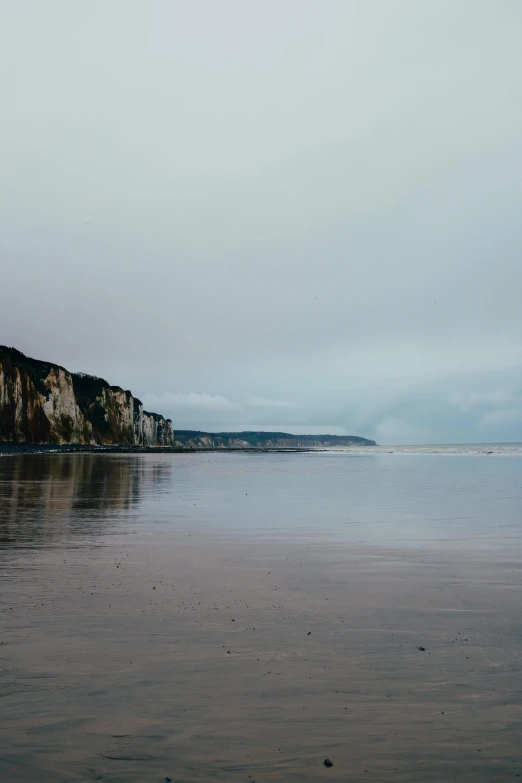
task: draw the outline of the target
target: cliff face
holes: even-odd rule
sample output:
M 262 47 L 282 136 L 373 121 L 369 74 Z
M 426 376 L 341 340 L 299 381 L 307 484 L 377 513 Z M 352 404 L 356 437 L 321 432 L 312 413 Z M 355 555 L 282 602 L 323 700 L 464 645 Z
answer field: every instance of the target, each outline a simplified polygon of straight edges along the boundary
M 208 433 L 197 431 L 182 430 L 176 432 L 175 446 L 198 449 L 221 449 L 261 448 L 271 449 L 300 448 L 320 448 L 358 446 L 376 446 L 375 441 L 356 436 L 310 435 L 295 435 L 278 432 L 251 432 L 227 433 Z
M 28 358 L 15 349 L 0 346 L 0 441 L 35 443 L 125 444 L 143 446 L 173 446 L 174 436 L 170 420 L 144 410 L 141 401 L 119 387 L 109 385 L 104 379 L 69 372 L 60 366 Z

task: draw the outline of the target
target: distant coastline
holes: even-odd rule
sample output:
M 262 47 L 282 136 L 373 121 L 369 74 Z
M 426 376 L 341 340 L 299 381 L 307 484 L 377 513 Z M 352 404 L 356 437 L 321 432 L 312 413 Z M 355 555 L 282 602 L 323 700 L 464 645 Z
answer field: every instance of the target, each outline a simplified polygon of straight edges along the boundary
M 176 430 L 174 443 L 176 447 L 201 450 L 256 449 L 316 449 L 338 447 L 373 447 L 377 445 L 375 441 L 360 436 L 350 435 L 337 436 L 325 433 L 321 434 L 294 434 L 282 432 L 260 431 L 220 432 L 211 433 L 202 431 L 188 430 Z
M 282 432 L 224 432 L 212 433 L 195 430 L 173 430 L 172 421 L 159 414 L 146 411 L 141 401 L 129 391 L 110 384 L 102 378 L 82 373 L 72 373 L 60 365 L 31 358 L 14 348 L 0 345 L 0 453 L 75 452 L 79 451 L 150 452 L 179 452 L 237 450 L 241 451 L 284 450 L 298 451 L 322 448 L 354 446 L 376 446 L 375 441 L 353 435 L 337 436 L 326 434 L 314 435 L 308 434 L 298 435 Z

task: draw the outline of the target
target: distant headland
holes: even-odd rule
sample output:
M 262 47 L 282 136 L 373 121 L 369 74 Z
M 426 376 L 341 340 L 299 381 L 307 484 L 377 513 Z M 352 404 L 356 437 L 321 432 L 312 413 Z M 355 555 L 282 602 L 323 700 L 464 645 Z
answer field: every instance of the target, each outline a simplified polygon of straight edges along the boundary
M 212 433 L 188 430 L 176 430 L 175 437 L 175 446 L 193 449 L 247 449 L 251 448 L 262 449 L 302 449 L 359 446 L 373 446 L 377 445 L 375 441 L 352 435 L 340 436 L 325 434 L 315 435 L 307 434 L 297 435 L 281 432 L 250 431 L 238 432 L 226 432 Z
M 225 432 L 213 433 L 191 430 L 178 430 L 174 433 L 171 420 L 159 414 L 145 411 L 142 402 L 129 391 L 109 384 L 105 379 L 82 373 L 72 373 L 56 364 L 29 358 L 15 348 L 0 346 L 0 452 L 71 451 L 156 451 L 275 450 L 305 450 L 321 448 L 356 446 L 376 446 L 375 441 L 357 436 L 311 435 L 297 435 L 281 432 Z

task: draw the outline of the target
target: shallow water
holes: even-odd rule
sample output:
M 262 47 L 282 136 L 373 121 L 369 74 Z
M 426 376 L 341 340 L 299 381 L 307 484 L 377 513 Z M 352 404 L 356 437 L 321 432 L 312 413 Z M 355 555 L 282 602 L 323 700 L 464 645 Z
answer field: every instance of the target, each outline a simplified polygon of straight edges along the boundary
M 522 635 L 520 621 L 522 602 L 522 461 L 518 456 L 384 454 L 368 453 L 136 455 L 24 455 L 0 459 L 0 779 L 15 783 L 104 780 L 114 783 L 228 781 L 473 781 L 513 780 L 522 773 Z M 322 765 L 327 756 L 335 763 L 329 770 Z

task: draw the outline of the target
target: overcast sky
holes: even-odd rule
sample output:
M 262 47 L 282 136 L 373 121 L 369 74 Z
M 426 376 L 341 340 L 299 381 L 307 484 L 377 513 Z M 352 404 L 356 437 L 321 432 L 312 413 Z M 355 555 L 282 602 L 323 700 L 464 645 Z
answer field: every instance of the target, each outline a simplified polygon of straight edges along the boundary
M 105 377 L 141 396 L 148 408 L 172 416 L 175 428 L 262 429 L 360 434 L 387 443 L 522 441 L 522 3 L 517 0 L 192 0 L 0 0 L 0 231 L 1 271 L 0 340 L 31 355 Z

